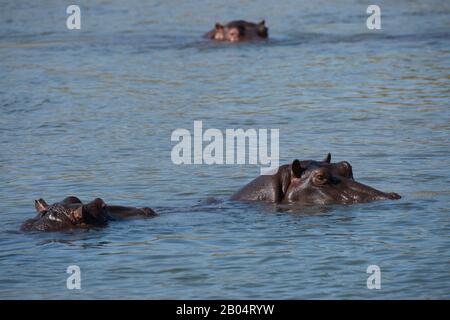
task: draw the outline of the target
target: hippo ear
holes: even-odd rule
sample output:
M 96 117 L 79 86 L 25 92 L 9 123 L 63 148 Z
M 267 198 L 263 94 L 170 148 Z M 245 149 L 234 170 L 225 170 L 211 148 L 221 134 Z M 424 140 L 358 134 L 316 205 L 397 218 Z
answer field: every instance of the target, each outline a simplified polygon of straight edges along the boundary
M 259 22 L 259 25 L 264 26 L 265 26 L 265 20 L 261 20 L 263 21 Z
M 95 198 L 93 202 L 94 202 L 96 206 L 100 208 L 105 209 L 107 205 L 106 204 L 103 200 L 104 199 L 99 198 Z
M 41 213 L 47 210 L 48 205 L 42 198 L 38 200 L 35 200 L 35 208 L 37 212 L 37 213 Z
M 330 163 L 331 163 L 331 153 L 328 153 L 324 159 L 323 162 Z
M 215 29 L 217 30 L 221 30 L 224 29 L 223 25 L 221 25 L 221 24 L 217 22 L 215 25 Z
M 300 178 L 302 174 L 305 170 L 305 169 L 301 167 L 301 164 L 299 160 L 297 159 L 295 160 L 294 160 L 291 166 L 291 168 L 292 172 L 295 177 Z

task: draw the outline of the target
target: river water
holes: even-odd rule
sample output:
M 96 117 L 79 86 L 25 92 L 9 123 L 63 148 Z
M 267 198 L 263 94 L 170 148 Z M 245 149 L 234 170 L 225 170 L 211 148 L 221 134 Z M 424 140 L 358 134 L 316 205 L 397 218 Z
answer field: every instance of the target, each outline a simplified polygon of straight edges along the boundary
M 449 190 L 450 5 L 448 1 L 380 1 L 382 30 L 367 30 L 367 4 L 359 1 L 159 1 L 76 1 L 81 9 L 81 30 L 66 30 L 66 6 L 59 1 L 0 1 L 0 6 L 0 215 L 0 298 L 62 299 L 161 298 L 348 299 L 449 298 L 450 288 Z M 259 174 L 258 165 L 175 165 L 171 160 L 171 133 L 179 127 L 192 131 L 194 120 L 202 120 L 204 128 L 280 129 L 280 163 L 288 163 L 295 159 L 321 159 L 330 151 L 334 161 L 349 160 L 357 180 L 382 190 L 400 193 L 403 199 L 350 206 L 283 208 L 272 205 L 234 203 L 226 200 L 233 192 Z M 64 233 L 20 233 L 20 223 L 34 215 L 33 200 L 42 197 L 52 203 L 69 195 L 75 195 L 86 201 L 101 196 L 107 203 L 152 207 L 161 214 L 156 219 L 113 222 L 105 229 Z M 218 21 L 241 19 L 257 21 L 264 18 L 269 28 L 270 40 L 256 43 L 226 44 L 210 43 L 200 37 Z M 66 289 L 67 269 L 72 264 L 81 268 L 81 290 Z M 369 290 L 366 286 L 368 265 L 378 265 L 381 271 L 381 289 Z M 220 200 L 214 203 L 204 202 L 209 196 Z

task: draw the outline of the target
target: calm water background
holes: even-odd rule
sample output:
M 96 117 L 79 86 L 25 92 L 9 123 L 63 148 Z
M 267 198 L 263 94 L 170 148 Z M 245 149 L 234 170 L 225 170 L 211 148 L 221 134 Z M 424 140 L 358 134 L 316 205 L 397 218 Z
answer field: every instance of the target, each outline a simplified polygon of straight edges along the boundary
M 449 188 L 450 1 L 377 1 L 382 11 L 382 31 L 370 31 L 365 27 L 367 2 L 359 1 L 146 1 L 122 1 L 77 1 L 82 11 L 82 31 L 70 31 L 65 28 L 66 6 L 59 1 L 0 1 L 0 199 L 0 298 L 151 298 L 450 298 Z M 260 173 L 257 166 L 175 166 L 170 159 L 172 131 L 179 127 L 193 130 L 193 120 L 203 120 L 204 128 L 280 128 L 280 162 L 286 163 L 296 159 L 320 159 L 330 150 L 335 161 L 346 160 L 352 162 L 356 179 L 380 189 L 401 193 L 402 200 L 350 206 L 296 208 L 230 203 L 226 198 Z M 23 233 L 17 230 L 24 220 L 34 215 L 33 200 L 41 196 L 53 203 L 68 195 L 76 195 L 86 201 L 101 196 L 107 203 L 154 207 L 161 215 L 155 219 L 112 223 L 106 229 L 69 233 Z M 239 18 L 251 20 L 266 19 L 272 39 L 262 43 L 227 45 L 210 43 L 200 38 L 216 22 Z M 82 291 L 65 289 L 67 265 L 78 264 L 82 271 Z M 382 273 L 382 290 L 368 290 L 366 268 L 373 263 L 380 266 Z M 201 201 L 211 196 L 225 201 L 207 205 Z

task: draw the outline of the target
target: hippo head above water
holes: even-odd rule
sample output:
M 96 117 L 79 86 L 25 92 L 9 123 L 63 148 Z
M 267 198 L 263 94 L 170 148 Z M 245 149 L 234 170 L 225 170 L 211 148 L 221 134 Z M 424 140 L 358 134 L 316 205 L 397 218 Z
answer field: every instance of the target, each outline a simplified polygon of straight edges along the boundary
M 110 205 L 106 205 L 102 199 L 98 198 L 84 205 L 78 197 L 71 196 L 65 198 L 63 201 L 48 205 L 43 199 L 35 200 L 35 208 L 37 212 L 36 217 L 27 220 L 21 227 L 22 230 L 51 231 L 58 231 L 69 230 L 77 228 L 102 227 L 107 225 L 108 221 L 113 220 L 122 220 L 135 217 L 140 217 L 144 218 L 157 216 L 157 213 L 150 208 L 146 207 L 141 208 L 125 206 Z
M 354 180 L 352 167 L 349 162 L 343 161 L 335 163 L 331 163 L 331 155 L 329 152 L 322 161 L 306 160 L 300 161 L 295 159 L 292 164 L 288 166 L 291 172 L 291 177 L 295 177 L 294 176 L 299 173 L 296 168 L 303 168 L 324 167 L 328 168 L 334 175 L 342 176 L 349 179 Z
M 331 165 L 318 165 L 312 164 L 305 166 L 299 161 L 295 160 L 291 165 L 293 176 L 284 196 L 283 202 L 292 202 L 306 204 L 349 204 L 370 202 L 375 200 L 398 199 L 401 197 L 395 193 L 385 193 L 363 184 L 355 181 L 352 173 L 350 164 L 343 162 L 344 166 L 349 166 L 350 170 L 346 172 L 343 168 L 337 169 Z
M 205 36 L 207 38 L 219 41 L 237 42 L 251 40 L 260 39 L 264 39 L 268 37 L 268 29 L 265 24 L 264 20 L 258 23 L 254 23 L 241 20 L 235 20 L 223 25 L 219 23 L 216 23 L 214 29 L 207 33 Z
M 55 231 L 66 230 L 86 226 L 104 226 L 110 218 L 106 209 L 106 205 L 102 199 L 98 198 L 87 204 L 82 204 L 78 198 L 74 197 L 66 197 L 63 201 L 50 205 L 47 204 L 44 199 L 35 200 L 35 208 L 37 212 L 37 217 L 27 220 L 22 226 L 23 230 Z
M 289 165 L 282 165 L 274 175 L 260 176 L 249 183 L 232 196 L 230 200 L 253 201 L 265 201 L 279 203 L 322 204 L 347 204 L 362 203 L 376 200 L 391 199 L 400 199 L 399 195 L 395 193 L 385 193 L 365 185 L 354 180 L 352 166 L 346 161 L 335 163 L 331 163 L 331 156 L 329 153 L 323 161 L 305 160 L 303 161 L 295 160 Z

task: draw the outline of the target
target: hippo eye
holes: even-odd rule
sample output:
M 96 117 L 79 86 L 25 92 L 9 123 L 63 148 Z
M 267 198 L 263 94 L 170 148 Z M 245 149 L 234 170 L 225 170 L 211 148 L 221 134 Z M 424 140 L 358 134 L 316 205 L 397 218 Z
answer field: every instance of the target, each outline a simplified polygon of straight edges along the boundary
M 323 185 L 324 184 L 327 182 L 327 178 L 324 174 L 320 173 L 318 174 L 314 177 L 314 182 L 319 185 Z

